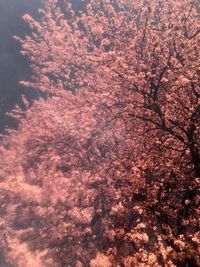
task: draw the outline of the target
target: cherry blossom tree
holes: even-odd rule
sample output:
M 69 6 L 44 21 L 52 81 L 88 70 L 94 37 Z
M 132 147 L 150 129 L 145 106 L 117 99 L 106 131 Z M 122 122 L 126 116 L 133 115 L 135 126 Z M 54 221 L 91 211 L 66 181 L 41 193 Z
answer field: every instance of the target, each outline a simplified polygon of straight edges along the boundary
M 199 242 L 198 229 L 198 192 L 200 168 L 199 141 L 200 90 L 199 85 L 199 41 L 200 36 L 199 21 L 199 0 L 169 1 L 91 0 L 83 3 L 83 10 L 76 9 L 67 1 L 45 0 L 43 9 L 38 10 L 41 18 L 37 21 L 27 14 L 23 17 L 33 32 L 21 38 L 15 37 L 22 44 L 22 53 L 29 58 L 33 74 L 32 81 L 21 81 L 22 86 L 30 86 L 45 93 L 45 99 L 37 100 L 31 108 L 24 98 L 25 112 L 17 108 L 10 114 L 19 120 L 19 129 L 2 138 L 1 155 L 1 184 L 3 213 L 1 217 L 2 233 L 2 250 L 13 266 L 198 266 L 198 246 Z M 20 255 L 19 250 L 25 253 Z

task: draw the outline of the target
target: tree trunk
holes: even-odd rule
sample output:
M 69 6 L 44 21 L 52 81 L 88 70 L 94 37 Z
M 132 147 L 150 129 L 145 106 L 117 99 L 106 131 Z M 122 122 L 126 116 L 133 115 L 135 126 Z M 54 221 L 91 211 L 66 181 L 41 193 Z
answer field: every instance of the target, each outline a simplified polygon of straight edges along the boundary
M 193 144 L 191 147 L 190 145 L 190 151 L 192 162 L 194 166 L 194 172 L 196 177 L 200 177 L 200 158 L 198 149 L 194 148 Z

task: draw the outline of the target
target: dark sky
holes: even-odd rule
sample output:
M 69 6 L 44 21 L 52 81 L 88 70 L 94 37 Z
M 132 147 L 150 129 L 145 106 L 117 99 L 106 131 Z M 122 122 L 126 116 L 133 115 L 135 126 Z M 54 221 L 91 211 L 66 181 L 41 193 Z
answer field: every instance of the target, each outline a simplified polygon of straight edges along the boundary
M 20 96 L 22 93 L 27 95 L 30 98 L 34 97 L 34 92 L 28 89 L 22 88 L 18 85 L 19 81 L 28 79 L 30 76 L 30 72 L 28 67 L 28 63 L 26 59 L 20 55 L 20 48 L 18 43 L 13 39 L 13 35 L 17 35 L 21 36 L 28 31 L 28 28 L 21 18 L 26 12 L 34 16 L 37 14 L 37 10 L 41 5 L 41 0 L 0 0 L 0 132 L 7 126 L 14 126 L 13 122 L 7 117 L 5 116 L 5 112 L 8 111 L 14 107 L 16 103 L 20 103 Z
M 42 6 L 42 0 L 0 0 L 0 133 L 7 127 L 14 127 L 16 126 L 15 122 L 5 115 L 6 112 L 11 110 L 17 104 L 21 104 L 21 95 L 24 94 L 29 98 L 27 99 L 32 99 L 37 96 L 37 93 L 29 88 L 24 88 L 19 85 L 19 81 L 24 80 L 30 80 L 31 72 L 29 68 L 29 64 L 25 57 L 20 55 L 20 46 L 15 39 L 14 41 L 13 35 L 22 36 L 26 33 L 28 33 L 29 29 L 22 19 L 22 16 L 26 13 L 30 14 L 35 18 L 37 18 L 37 9 Z M 83 1 L 77 0 L 70 0 L 75 10 L 83 10 L 88 0 Z M 62 1 L 60 3 L 62 6 Z

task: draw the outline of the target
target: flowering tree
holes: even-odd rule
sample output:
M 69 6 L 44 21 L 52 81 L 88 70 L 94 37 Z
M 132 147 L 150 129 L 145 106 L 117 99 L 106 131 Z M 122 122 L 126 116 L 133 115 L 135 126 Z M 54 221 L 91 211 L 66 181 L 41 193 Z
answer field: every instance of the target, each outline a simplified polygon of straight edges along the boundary
M 199 0 L 171 1 L 162 2 L 157 0 L 146 1 L 102 0 L 92 0 L 84 4 L 84 10 L 74 10 L 68 1 L 45 0 L 44 9 L 40 9 L 41 18 L 38 22 L 28 15 L 23 17 L 33 31 L 23 38 L 15 37 L 22 43 L 22 53 L 29 58 L 33 74 L 32 81 L 22 81 L 22 85 L 33 87 L 40 90 L 46 94 L 46 100 L 36 101 L 31 109 L 25 99 L 26 113 L 17 108 L 11 114 L 20 121 L 19 130 L 3 138 L 1 178 L 2 203 L 4 210 L 2 217 L 2 251 L 14 266 L 177 266 L 198 265 L 197 249 L 198 245 L 197 219 L 198 215 L 198 180 L 200 172 L 199 145 L 199 93 Z M 19 254 L 19 248 L 24 251 L 25 257 Z

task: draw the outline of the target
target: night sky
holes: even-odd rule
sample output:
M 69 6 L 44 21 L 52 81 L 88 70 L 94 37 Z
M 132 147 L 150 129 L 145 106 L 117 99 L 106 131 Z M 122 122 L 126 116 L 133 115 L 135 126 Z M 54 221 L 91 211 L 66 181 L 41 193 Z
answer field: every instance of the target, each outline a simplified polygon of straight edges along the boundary
M 29 13 L 35 17 L 37 13 L 37 9 L 41 6 L 41 0 L 0 0 L 0 131 L 3 131 L 7 126 L 12 127 L 15 125 L 13 121 L 6 116 L 5 117 L 5 112 L 11 110 L 16 104 L 20 104 L 20 98 L 21 94 L 25 94 L 29 98 L 35 98 L 35 93 L 32 89 L 23 88 L 18 85 L 20 80 L 25 80 L 29 79 L 31 74 L 28 65 L 27 59 L 20 55 L 20 47 L 18 43 L 13 39 L 13 35 L 23 36 L 27 31 L 28 33 L 28 28 L 21 18 L 25 13 Z
M 24 88 L 21 86 L 19 86 L 19 81 L 24 80 L 31 80 L 31 72 L 29 68 L 29 63 L 27 59 L 20 54 L 20 46 L 18 42 L 13 38 L 14 35 L 22 36 L 26 33 L 29 33 L 29 28 L 22 19 L 22 16 L 27 13 L 31 15 L 35 18 L 37 18 L 37 9 L 42 7 L 42 0 L 0 0 L 0 133 L 4 131 L 5 128 L 10 127 L 16 127 L 16 123 L 10 117 L 5 115 L 5 113 L 13 109 L 16 104 L 21 104 L 21 95 L 24 94 L 29 100 L 33 99 L 37 96 L 37 92 L 30 88 Z M 87 0 L 83 1 L 77 0 L 70 0 L 75 11 L 84 10 Z M 62 2 L 59 2 L 61 5 L 62 7 Z

